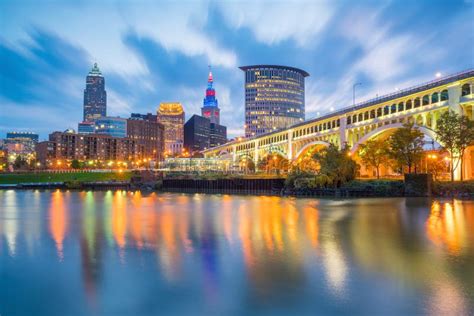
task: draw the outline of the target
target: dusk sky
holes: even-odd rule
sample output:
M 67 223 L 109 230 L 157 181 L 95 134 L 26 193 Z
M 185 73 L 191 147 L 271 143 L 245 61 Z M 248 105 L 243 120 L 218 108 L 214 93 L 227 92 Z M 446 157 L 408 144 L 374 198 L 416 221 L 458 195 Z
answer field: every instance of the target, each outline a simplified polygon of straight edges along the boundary
M 434 79 L 437 72 L 446 75 L 474 67 L 474 4 L 472 0 L 380 1 L 287 1 L 239 2 L 199 1 L 185 2 L 133 1 L 48 1 L 0 0 L 0 138 L 9 130 L 38 132 L 43 140 L 51 131 L 75 128 L 82 119 L 83 93 L 86 75 L 96 61 L 105 77 L 108 96 L 108 115 L 128 117 L 131 112 L 154 112 L 161 101 L 179 101 L 184 105 L 187 119 L 200 111 L 207 83 L 208 65 L 212 65 L 217 96 L 222 115 L 221 124 L 226 125 L 230 137 L 242 134 L 244 121 L 244 76 L 239 66 L 257 64 L 279 64 L 301 68 L 311 74 L 306 81 L 306 120 L 352 104 L 352 84 L 362 82 L 357 91 L 357 102 Z

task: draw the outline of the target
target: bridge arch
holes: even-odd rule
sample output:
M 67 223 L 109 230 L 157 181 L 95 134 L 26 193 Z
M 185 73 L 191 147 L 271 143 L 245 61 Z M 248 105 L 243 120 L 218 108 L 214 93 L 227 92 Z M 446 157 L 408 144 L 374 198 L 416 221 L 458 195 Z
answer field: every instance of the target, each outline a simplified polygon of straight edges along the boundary
M 314 141 L 304 145 L 295 155 L 293 160 L 295 160 L 296 161 L 305 151 L 311 147 L 318 145 L 323 145 L 321 146 L 327 147 L 331 144 L 330 143 L 323 141 Z
M 374 130 L 365 135 L 356 142 L 351 149 L 351 154 L 355 154 L 357 151 L 360 145 L 373 138 L 387 131 L 400 128 L 403 127 L 403 123 L 397 123 L 393 124 L 385 125 Z M 434 140 L 436 140 L 436 134 L 433 130 L 423 126 L 415 125 L 413 125 L 417 128 L 425 135 L 428 136 Z
M 278 147 L 272 147 L 274 148 L 270 148 L 263 153 L 262 158 L 267 156 L 277 154 L 286 159 L 288 159 L 288 156 L 286 152 L 280 148 Z

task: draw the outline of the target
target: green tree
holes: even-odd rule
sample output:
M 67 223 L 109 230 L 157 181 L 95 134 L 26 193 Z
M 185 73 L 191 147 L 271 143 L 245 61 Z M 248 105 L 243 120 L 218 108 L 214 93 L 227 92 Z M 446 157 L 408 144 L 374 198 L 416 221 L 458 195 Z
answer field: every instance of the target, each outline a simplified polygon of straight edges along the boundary
M 368 140 L 365 144 L 361 144 L 358 152 L 361 159 L 364 164 L 369 167 L 374 167 L 376 170 L 377 178 L 380 178 L 380 174 L 379 170 L 381 165 L 387 163 L 389 159 L 388 155 L 389 147 L 386 141 L 382 140 L 375 139 L 373 140 Z
M 451 160 L 451 166 L 450 170 L 452 182 L 454 178 L 454 170 L 460 165 L 462 171 L 465 149 L 474 142 L 474 122 L 470 121 L 465 115 L 459 115 L 452 111 L 447 111 L 442 114 L 437 122 L 436 134 L 437 136 L 437 141 L 449 152 Z M 464 178 L 461 170 L 461 180 Z
M 74 169 L 80 169 L 81 167 L 81 163 L 76 159 L 75 159 L 71 161 L 71 167 Z
M 28 163 L 26 159 L 23 157 L 19 155 L 15 158 L 14 164 L 13 162 L 14 169 L 18 170 L 19 169 L 26 169 L 28 167 Z
M 404 166 L 408 167 L 408 172 L 411 173 L 414 166 L 415 172 L 417 172 L 416 167 L 417 163 L 419 163 L 423 155 L 424 135 L 418 128 L 414 127 L 414 123 L 405 123 L 403 127 L 395 131 L 395 133 L 390 136 L 389 141 L 390 150 L 389 151 L 389 156 L 396 162 L 399 167 L 403 168 Z
M 340 151 L 334 144 L 330 144 L 329 146 L 317 152 L 313 156 L 320 166 L 319 174 L 327 177 L 327 181 L 335 187 L 339 187 L 352 180 L 356 177 L 358 170 L 358 166 L 349 154 L 347 146 Z

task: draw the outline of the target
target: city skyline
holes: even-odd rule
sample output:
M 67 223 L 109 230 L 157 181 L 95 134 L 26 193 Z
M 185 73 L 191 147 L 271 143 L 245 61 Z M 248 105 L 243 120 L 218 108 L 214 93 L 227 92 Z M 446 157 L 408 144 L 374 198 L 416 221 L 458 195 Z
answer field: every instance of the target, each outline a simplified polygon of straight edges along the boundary
M 332 4 L 326 1 L 269 4 L 263 1 L 249 8 L 249 3 L 191 2 L 187 8 L 165 2 L 152 6 L 109 3 L 99 5 L 87 2 L 76 4 L 47 3 L 40 6 L 26 0 L 20 4 L 5 1 L 0 4 L 1 54 L 2 58 L 0 100 L 2 114 L 0 118 L 0 137 L 13 130 L 38 132 L 43 140 L 51 131 L 75 128 L 82 115 L 84 79 L 94 62 L 98 63 L 107 82 L 109 116 L 127 117 L 133 112 L 146 113 L 154 111 L 161 101 L 174 100 L 181 102 L 189 115 L 200 113 L 205 78 L 209 64 L 213 65 L 221 112 L 221 124 L 228 126 L 229 137 L 242 135 L 244 123 L 244 81 L 239 66 L 251 64 L 276 64 L 301 68 L 312 74 L 306 81 L 306 119 L 352 105 L 352 84 L 361 82 L 356 91 L 356 101 L 360 101 L 433 79 L 438 72 L 445 75 L 473 67 L 473 40 L 472 1 L 422 1 L 416 4 L 407 1 L 351 6 L 343 2 Z M 273 24 L 274 16 L 282 16 L 285 23 Z M 107 22 L 87 30 L 97 19 Z

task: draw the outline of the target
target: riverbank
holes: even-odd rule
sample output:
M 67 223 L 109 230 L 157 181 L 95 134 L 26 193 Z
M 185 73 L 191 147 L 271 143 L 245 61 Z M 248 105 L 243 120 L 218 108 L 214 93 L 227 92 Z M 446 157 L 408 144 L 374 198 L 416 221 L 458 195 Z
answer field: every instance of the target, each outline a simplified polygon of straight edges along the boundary
M 86 172 L 52 173 L 42 173 L 12 174 L 0 174 L 0 189 L 49 189 L 84 190 L 135 190 L 169 192 L 192 193 L 223 194 L 266 195 L 304 197 L 334 197 L 338 198 L 359 197 L 395 197 L 414 196 L 407 193 L 405 184 L 403 180 L 385 179 L 358 179 L 350 182 L 339 188 L 311 188 L 304 186 L 288 187 L 285 183 L 285 178 L 232 177 L 216 179 L 196 178 L 192 179 L 186 178 L 166 178 L 162 179 L 155 176 L 150 180 L 136 172 L 133 176 L 132 172 Z M 432 196 L 469 199 L 474 199 L 474 181 L 464 181 L 462 182 L 434 182 L 432 186 Z
M 64 172 L 58 171 L 56 172 L 35 172 L 13 173 L 0 173 L 0 185 L 8 185 L 42 183 L 56 183 L 79 182 L 95 182 L 118 181 L 130 181 L 132 174 L 130 171 L 116 172 L 109 171 L 103 172 L 90 171 Z

